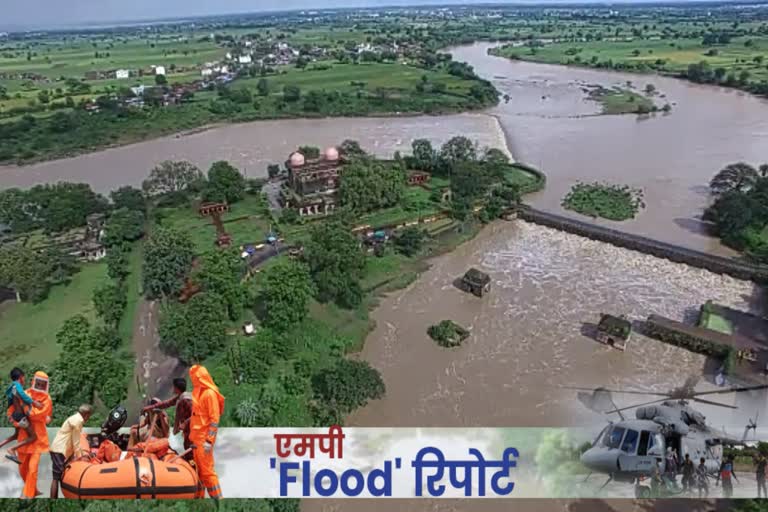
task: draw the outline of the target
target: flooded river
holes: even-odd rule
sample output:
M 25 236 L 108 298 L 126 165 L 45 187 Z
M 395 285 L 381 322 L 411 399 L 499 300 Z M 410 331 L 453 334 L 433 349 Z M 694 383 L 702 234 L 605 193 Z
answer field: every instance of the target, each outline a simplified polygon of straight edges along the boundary
M 704 357 L 635 334 L 625 353 L 597 343 L 588 336 L 602 312 L 627 315 L 631 320 L 643 320 L 652 312 L 676 319 L 695 319 L 700 305 L 709 299 L 744 310 L 760 302 L 753 284 L 520 221 L 500 222 L 484 230 L 479 237 L 447 255 L 435 259 L 433 267 L 408 289 L 387 296 L 373 314 L 377 327 L 367 340 L 361 356 L 381 371 L 387 387 L 386 397 L 356 412 L 349 421 L 354 426 L 564 426 L 589 424 L 597 418 L 576 400 L 575 392 L 565 391 L 560 386 L 620 386 L 665 391 L 682 384 L 687 376 L 709 370 Z M 454 350 L 442 349 L 426 335 L 427 327 L 449 318 L 472 330 L 466 345 Z M 492 292 L 482 300 L 458 290 L 451 283 L 473 265 L 492 276 Z M 714 414 L 730 424 L 718 409 Z M 743 417 L 736 422 L 743 427 Z
M 26 188 L 42 182 L 71 181 L 88 183 L 99 192 L 107 192 L 123 185 L 139 186 L 156 164 L 164 160 L 187 160 L 206 170 L 216 160 L 228 160 L 250 177 L 266 177 L 268 165 L 285 161 L 290 153 L 301 145 L 325 147 L 338 144 L 347 139 L 357 140 L 365 150 L 383 157 L 391 157 L 397 150 L 410 152 L 412 139 L 429 138 L 438 146 L 457 134 L 465 135 L 482 146 L 505 148 L 504 136 L 497 120 L 485 114 L 460 114 L 440 117 L 420 116 L 414 117 L 359 118 L 263 121 L 219 126 L 203 131 L 166 137 L 80 156 L 21 167 L 0 166 L 0 188 L 17 187 Z
M 452 49 L 453 58 L 471 63 L 480 75 L 492 81 L 501 92 L 510 96 L 510 103 L 503 103 L 490 112 L 499 118 L 507 134 L 511 150 L 518 159 L 541 168 L 549 178 L 546 189 L 530 201 L 543 209 L 559 211 L 561 200 L 575 182 L 599 180 L 640 187 L 644 190 L 647 207 L 637 219 L 616 225 L 621 229 L 666 241 L 716 253 L 729 253 L 714 239 L 703 235 L 699 216 L 709 200 L 706 186 L 713 175 L 728 163 L 743 161 L 756 165 L 765 161 L 768 150 L 768 101 L 732 90 L 694 84 L 676 79 L 512 61 L 486 54 L 491 45 L 486 43 Z M 654 84 L 661 97 L 654 99 L 659 106 L 669 102 L 673 112 L 642 118 L 634 115 L 594 116 L 599 110 L 599 104 L 587 99 L 582 89 L 587 84 L 620 85 L 628 81 L 641 92 L 647 83 Z

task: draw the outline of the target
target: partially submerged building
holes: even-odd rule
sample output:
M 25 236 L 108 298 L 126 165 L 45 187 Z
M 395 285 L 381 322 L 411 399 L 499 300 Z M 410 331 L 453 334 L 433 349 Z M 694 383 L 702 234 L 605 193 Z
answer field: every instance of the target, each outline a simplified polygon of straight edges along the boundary
M 475 268 L 470 268 L 464 275 L 461 280 L 462 288 L 466 291 L 472 293 L 480 298 L 486 293 L 490 292 L 491 280 L 489 275 Z
M 597 341 L 621 350 L 625 350 L 626 346 L 631 334 L 632 328 L 631 322 L 624 317 L 618 317 L 607 314 L 603 314 L 598 324 L 596 337 Z
M 302 216 L 326 215 L 335 210 L 338 201 L 337 196 L 344 161 L 335 147 L 330 147 L 316 159 L 307 159 L 302 153 L 294 152 L 286 163 L 286 167 L 288 171 L 288 180 L 282 192 L 282 198 L 285 207 L 295 209 Z

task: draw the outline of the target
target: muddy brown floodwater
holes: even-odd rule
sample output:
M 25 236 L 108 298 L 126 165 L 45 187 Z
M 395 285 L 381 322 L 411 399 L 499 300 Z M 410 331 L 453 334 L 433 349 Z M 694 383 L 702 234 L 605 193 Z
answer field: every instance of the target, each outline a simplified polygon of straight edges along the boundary
M 705 236 L 700 214 L 710 199 L 706 186 L 713 175 L 728 163 L 743 161 L 756 165 L 765 161 L 768 150 L 768 101 L 735 90 L 699 85 L 667 77 L 633 74 L 513 61 L 486 54 L 493 44 L 481 43 L 450 50 L 455 59 L 470 63 L 481 76 L 492 81 L 501 92 L 510 96 L 509 103 L 503 103 L 489 112 L 498 117 L 507 134 L 511 151 L 517 159 L 536 166 L 545 171 L 549 179 L 545 191 L 529 199 L 536 207 L 561 212 L 560 201 L 576 181 L 607 181 L 643 188 L 648 206 L 636 220 L 617 224 L 606 221 L 601 223 L 668 242 L 722 254 L 731 253 L 713 238 Z M 583 89 L 587 84 L 625 85 L 628 80 L 638 92 L 653 83 L 661 96 L 654 99 L 661 106 L 669 102 L 673 112 L 641 118 L 635 115 L 595 116 L 600 105 L 587 99 Z
M 596 417 L 576 400 L 575 393 L 562 390 L 561 386 L 615 386 L 665 391 L 681 384 L 688 375 L 701 374 L 705 368 L 705 357 L 635 334 L 625 353 L 599 344 L 586 335 L 602 313 L 625 314 L 632 320 L 644 320 L 651 312 L 675 319 L 694 318 L 700 305 L 709 299 L 744 310 L 760 302 L 759 290 L 752 284 L 521 221 L 499 222 L 484 230 L 476 239 L 433 261 L 433 267 L 408 288 L 387 296 L 373 314 L 377 326 L 368 338 L 361 356 L 381 371 L 387 388 L 386 397 L 354 413 L 348 423 L 355 426 L 518 427 L 590 425 Z M 450 351 L 440 347 L 426 335 L 428 326 L 449 318 L 470 329 L 472 334 L 462 347 Z M 454 287 L 452 282 L 473 265 L 491 275 L 492 291 L 481 300 Z
M 356 139 L 365 150 L 382 157 L 391 157 L 397 150 L 410 152 L 412 139 L 427 138 L 438 146 L 455 135 L 465 135 L 480 145 L 506 149 L 504 135 L 496 119 L 485 114 L 460 114 L 439 117 L 421 116 L 416 117 L 348 118 L 264 121 L 218 126 L 207 130 L 161 138 L 74 157 L 19 167 L 13 166 L 0 166 L 0 189 L 12 187 L 28 188 L 38 183 L 62 181 L 87 182 L 98 192 L 107 192 L 123 185 L 139 186 L 156 164 L 164 160 L 187 160 L 205 170 L 216 160 L 228 160 L 250 177 L 265 177 L 268 164 L 283 163 L 290 153 L 301 145 L 312 145 L 322 147 L 339 144 L 346 139 Z

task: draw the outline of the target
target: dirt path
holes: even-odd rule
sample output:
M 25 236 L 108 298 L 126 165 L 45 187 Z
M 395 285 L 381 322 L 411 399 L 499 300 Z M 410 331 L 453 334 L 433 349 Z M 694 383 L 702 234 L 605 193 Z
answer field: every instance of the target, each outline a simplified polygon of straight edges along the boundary
M 132 343 L 136 359 L 134 377 L 129 389 L 126 405 L 129 413 L 129 422 L 137 417 L 143 404 L 151 397 L 156 396 L 166 398 L 170 395 L 172 379 L 178 376 L 184 376 L 186 368 L 176 358 L 168 356 L 160 349 L 158 332 L 159 310 L 159 303 L 142 298 L 137 309 L 137 314 L 134 320 L 133 338 Z

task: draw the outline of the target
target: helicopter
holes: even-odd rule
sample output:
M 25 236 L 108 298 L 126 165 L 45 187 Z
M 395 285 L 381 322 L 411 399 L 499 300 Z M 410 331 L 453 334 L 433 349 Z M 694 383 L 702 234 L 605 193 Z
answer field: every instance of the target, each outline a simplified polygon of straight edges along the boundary
M 745 427 L 744 438 L 738 439 L 730 436 L 723 430 L 719 430 L 707 425 L 705 415 L 689 406 L 689 401 L 733 409 L 738 407 L 709 400 L 701 397 L 768 389 L 768 385 L 745 386 L 709 391 L 698 392 L 694 390 L 697 378 L 689 378 L 682 386 L 666 392 L 631 390 L 616 390 L 601 388 L 566 387 L 581 391 L 578 395 L 579 400 L 592 410 L 608 414 L 618 414 L 620 421 L 608 423 L 580 458 L 581 463 L 592 472 L 608 475 L 608 480 L 602 485 L 601 490 L 612 481 L 634 484 L 636 498 L 650 498 L 652 489 L 643 482 L 654 474 L 658 463 L 658 469 L 663 472 L 666 464 L 665 455 L 668 449 L 676 451 L 681 461 L 687 453 L 697 465 L 700 458 L 704 458 L 707 472 L 712 475 L 718 473 L 723 457 L 723 446 L 743 445 L 750 430 L 757 430 L 757 416 Z M 620 408 L 613 403 L 612 393 L 631 394 L 662 397 L 655 400 Z M 622 412 L 635 408 L 635 419 L 628 419 Z

